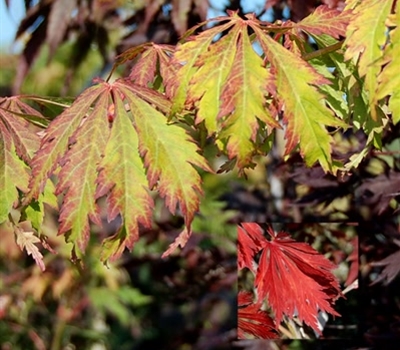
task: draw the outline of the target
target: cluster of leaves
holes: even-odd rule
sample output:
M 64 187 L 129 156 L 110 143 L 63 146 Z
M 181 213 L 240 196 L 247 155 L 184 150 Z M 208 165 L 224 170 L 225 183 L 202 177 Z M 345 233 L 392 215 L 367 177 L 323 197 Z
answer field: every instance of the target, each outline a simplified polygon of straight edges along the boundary
M 332 308 L 339 297 L 343 297 L 337 279 L 331 272 L 336 266 L 306 243 L 297 242 L 288 234 L 283 231 L 276 233 L 270 225 L 267 230 L 270 240 L 264 237 L 262 227 L 255 223 L 242 223 L 238 228 L 238 270 L 248 268 L 255 276 L 254 285 L 256 300 L 252 301 L 252 292 L 240 291 L 239 298 L 239 337 L 243 339 L 246 333 L 261 338 L 277 338 L 279 326 L 284 317 L 292 319 L 296 316 L 301 324 L 304 322 L 320 335 L 322 334 L 318 319 L 318 312 L 325 312 L 335 316 L 341 316 Z M 269 315 L 267 311 L 261 311 L 264 301 L 274 314 L 274 321 Z
M 185 223 L 184 229 L 164 255 L 168 255 L 178 246 L 184 246 L 191 234 L 191 225 L 202 195 L 201 172 L 215 172 L 200 153 L 208 142 L 229 159 L 219 171 L 237 168 L 241 174 L 247 168 L 254 166 L 254 156 L 269 154 L 277 129 L 284 128 L 286 141 L 285 156 L 298 149 L 307 167 L 319 163 L 323 170 L 334 174 L 351 171 L 363 159 L 370 147 L 379 147 L 383 130 L 400 121 L 398 79 L 391 79 L 396 65 L 400 14 L 398 1 L 348 1 L 343 12 L 322 6 L 300 22 L 266 23 L 249 14 L 242 18 L 235 12 L 200 24 L 188 31 L 176 47 L 151 43 L 131 48 L 118 57 L 116 67 L 130 60 L 135 63 L 129 75 L 112 83 L 98 80 L 49 124 L 43 114 L 24 103 L 19 96 L 1 99 L 0 189 L 3 194 L 0 204 L 0 222 L 8 221 L 17 228 L 19 221 L 31 221 L 33 229 L 40 232 L 45 203 L 57 208 L 56 195 L 62 195 L 59 232 L 84 253 L 90 234 L 90 222 L 102 225 L 98 199 L 106 196 L 108 221 L 121 218 L 122 224 L 115 234 L 103 240 L 102 261 L 117 259 L 126 248 L 131 249 L 139 237 L 140 227 L 151 227 L 155 193 L 165 199 L 166 207 L 174 214 L 179 208 Z M 367 134 L 368 139 L 363 150 L 347 159 L 333 153 L 334 134 L 350 126 Z M 48 179 L 54 175 L 59 179 L 56 186 Z M 201 28 L 212 23 L 216 25 L 199 33 Z M 313 50 L 310 37 L 316 42 L 319 50 Z M 47 126 L 44 132 L 38 132 L 37 127 Z M 365 21 L 370 23 L 367 34 Z

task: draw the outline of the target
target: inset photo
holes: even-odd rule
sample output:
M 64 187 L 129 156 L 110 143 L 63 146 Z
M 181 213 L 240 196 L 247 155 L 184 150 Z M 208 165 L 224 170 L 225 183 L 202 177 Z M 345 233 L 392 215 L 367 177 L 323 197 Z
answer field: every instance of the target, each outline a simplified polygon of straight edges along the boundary
M 359 312 L 357 304 L 358 274 L 358 246 L 357 223 L 309 223 L 293 224 L 242 222 L 238 226 L 238 339 L 355 339 L 358 335 Z

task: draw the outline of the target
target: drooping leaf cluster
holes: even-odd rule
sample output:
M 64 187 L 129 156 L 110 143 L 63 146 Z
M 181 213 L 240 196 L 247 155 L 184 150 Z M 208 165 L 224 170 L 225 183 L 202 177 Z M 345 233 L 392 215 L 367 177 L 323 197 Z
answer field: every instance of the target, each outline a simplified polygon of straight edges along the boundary
M 20 96 L 0 100 L 0 193 L 0 222 L 9 221 L 17 227 L 20 219 L 31 221 L 33 229 L 40 231 L 44 213 L 44 203 L 57 207 L 56 195 L 61 197 L 59 232 L 83 252 L 88 242 L 91 223 L 103 225 L 98 200 L 105 196 L 108 221 L 121 218 L 121 225 L 117 232 L 103 241 L 102 261 L 119 258 L 125 248 L 132 249 L 139 236 L 140 228 L 151 226 L 154 206 L 154 196 L 158 193 L 172 214 L 180 212 L 186 222 L 183 231 L 165 254 L 169 254 L 178 246 L 184 246 L 191 233 L 191 223 L 198 209 L 202 192 L 201 171 L 215 172 L 201 153 L 207 142 L 228 158 L 220 170 L 238 169 L 240 173 L 254 166 L 255 156 L 265 156 L 270 152 L 277 130 L 282 128 L 286 142 L 284 152 L 286 156 L 298 151 L 307 166 L 320 165 L 324 172 L 335 174 L 352 171 L 363 158 L 370 147 L 379 147 L 382 131 L 399 122 L 398 95 L 400 83 L 393 72 L 398 64 L 399 2 L 367 0 L 361 3 L 348 1 L 343 12 L 321 5 L 311 15 L 296 23 L 290 21 L 271 23 L 260 21 L 253 15 L 240 16 L 236 12 L 201 23 L 188 31 L 176 46 L 148 43 L 130 48 L 117 58 L 115 68 L 127 62 L 133 65 L 128 75 L 112 83 L 98 80 L 50 123 L 40 111 L 23 102 Z M 364 150 L 348 158 L 342 157 L 334 136 L 350 127 L 369 136 Z M 55 47 L 60 38 L 49 38 Z M 20 208 L 21 217 L 12 208 Z

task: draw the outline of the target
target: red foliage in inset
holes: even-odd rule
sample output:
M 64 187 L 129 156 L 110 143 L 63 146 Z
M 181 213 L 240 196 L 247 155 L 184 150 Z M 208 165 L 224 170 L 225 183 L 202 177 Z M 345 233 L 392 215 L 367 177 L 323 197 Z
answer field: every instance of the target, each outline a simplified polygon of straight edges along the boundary
M 262 302 L 266 297 L 268 303 L 275 315 L 276 324 L 281 323 L 284 314 L 290 318 L 297 314 L 299 321 L 303 321 L 320 334 L 317 318 L 319 310 L 327 312 L 335 316 L 340 316 L 333 308 L 335 300 L 342 295 L 337 278 L 330 272 L 336 266 L 306 243 L 297 242 L 284 232 L 275 233 L 271 227 L 267 231 L 271 239 L 270 241 L 260 235 L 261 227 L 255 223 L 242 224 L 239 230 L 239 248 L 244 252 L 239 251 L 239 266 L 252 266 L 248 257 L 261 250 L 258 268 L 256 272 L 255 286 L 257 290 L 258 302 Z M 259 243 L 257 250 L 253 245 L 247 243 L 252 241 Z M 247 237 L 245 242 L 243 237 Z

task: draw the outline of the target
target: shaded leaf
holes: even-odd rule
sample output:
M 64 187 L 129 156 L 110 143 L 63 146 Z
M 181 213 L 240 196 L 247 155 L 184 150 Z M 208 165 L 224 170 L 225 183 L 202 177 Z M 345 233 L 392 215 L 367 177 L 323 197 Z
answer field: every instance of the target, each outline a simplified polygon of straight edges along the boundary
M 385 267 L 379 276 L 371 285 L 373 285 L 382 281 L 384 281 L 384 284 L 387 285 L 399 274 L 400 270 L 400 250 L 399 250 L 380 261 L 372 263 L 373 266 L 385 266 Z M 400 246 L 400 241 L 396 241 L 395 243 L 399 246 Z
M 36 263 L 40 268 L 42 272 L 45 271 L 45 266 L 43 260 L 43 256 L 40 252 L 38 248 L 35 244 L 40 242 L 39 238 L 35 236 L 33 231 L 27 231 L 22 228 L 24 223 L 20 223 L 21 227 L 14 226 L 14 230 L 16 237 L 16 241 L 21 250 L 25 249 L 27 253 L 33 257 Z
M 345 286 L 349 286 L 358 278 L 359 268 L 359 263 L 358 258 L 359 260 L 359 254 L 358 237 L 355 237 L 351 242 L 352 247 L 353 245 L 353 250 L 351 254 L 348 256 L 347 260 L 351 263 L 348 276 L 345 282 Z
M 38 56 L 43 43 L 45 42 L 46 36 L 46 30 L 48 22 L 48 14 L 50 10 L 50 4 L 45 4 L 42 6 L 35 6 L 28 11 L 27 15 L 22 22 L 21 22 L 16 34 L 16 40 L 22 35 L 27 36 L 29 39 L 24 48 L 22 53 L 19 58 L 17 70 L 12 89 L 14 94 L 19 94 L 22 84 L 27 73 Z M 29 34 L 30 28 L 35 23 L 35 27 L 33 33 Z M 37 21 L 39 23 L 36 28 Z
M 374 178 L 367 179 L 357 188 L 356 193 L 356 197 L 362 198 L 366 204 L 370 205 L 376 213 L 381 214 L 387 209 L 390 203 L 391 199 L 399 195 L 400 191 L 400 173 L 391 170 L 388 174 L 381 174 Z
M 252 335 L 258 338 L 267 339 L 271 339 L 278 338 L 278 335 L 275 329 L 275 325 L 273 321 L 266 311 L 261 310 L 259 304 L 253 304 L 251 292 L 239 291 L 238 296 L 238 339 L 246 339 L 246 334 Z
M 62 41 L 66 33 L 69 23 L 71 19 L 72 12 L 76 6 L 76 0 L 55 0 L 53 2 L 49 16 L 47 29 L 46 36 L 46 41 L 49 45 L 50 51 L 49 59 L 51 59 L 59 45 Z
M 192 4 L 192 0 L 173 0 L 172 3 L 171 19 L 176 31 L 177 31 L 178 35 L 181 36 L 186 32 L 187 28 L 187 22 L 188 14 L 191 8 Z

